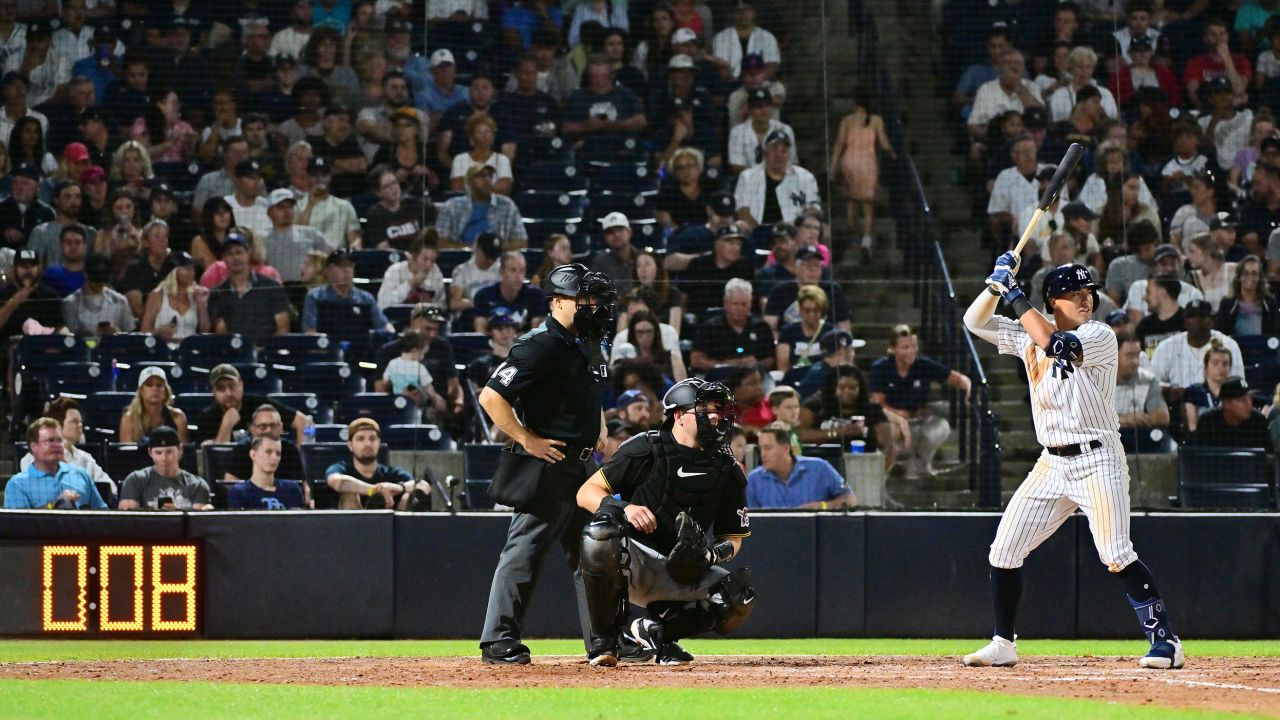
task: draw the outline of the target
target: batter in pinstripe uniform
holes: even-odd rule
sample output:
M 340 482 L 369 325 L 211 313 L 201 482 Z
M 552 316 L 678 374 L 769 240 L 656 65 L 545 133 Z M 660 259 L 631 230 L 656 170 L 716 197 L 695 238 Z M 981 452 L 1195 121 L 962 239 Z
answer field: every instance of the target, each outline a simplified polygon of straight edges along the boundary
M 1134 551 L 1130 538 L 1129 473 L 1118 433 L 1118 420 L 1114 405 L 1118 349 L 1115 335 L 1108 325 L 1091 320 L 1097 301 L 1097 287 L 1086 267 L 1076 264 L 1061 265 L 1046 276 L 1043 292 L 1046 309 L 1053 313 L 1052 321 L 1035 309 L 1014 280 L 1019 260 L 1013 253 L 1004 253 L 987 279 L 988 288 L 969 307 L 964 320 L 969 331 L 997 346 L 1001 354 L 1018 356 L 1027 368 L 1037 439 L 1045 448 L 1033 469 L 1012 497 L 999 524 L 989 555 L 991 589 L 995 614 L 995 634 L 990 644 L 963 658 L 966 666 L 1011 666 L 1017 663 L 1015 621 L 1022 585 L 1020 569 L 1026 557 L 1057 530 L 1078 507 L 1086 514 L 1099 558 L 1121 582 L 1151 645 L 1148 653 L 1139 660 L 1140 667 L 1162 669 L 1183 667 L 1184 655 L 1179 639 L 1174 635 L 1153 576 Z M 992 316 L 1001 296 L 1019 320 Z

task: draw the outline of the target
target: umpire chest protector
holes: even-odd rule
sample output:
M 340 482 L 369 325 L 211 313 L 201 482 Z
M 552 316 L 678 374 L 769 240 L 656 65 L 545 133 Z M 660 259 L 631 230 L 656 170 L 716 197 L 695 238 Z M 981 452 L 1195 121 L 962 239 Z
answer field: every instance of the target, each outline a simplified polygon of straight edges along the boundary
M 731 457 L 717 450 L 708 452 L 679 445 L 668 431 L 657 430 L 635 436 L 623 443 L 618 452 L 630 455 L 642 470 L 648 462 L 647 477 L 625 500 L 651 508 L 657 519 L 657 528 L 652 535 L 638 538 L 665 554 L 676 541 L 676 516 L 685 510 L 704 528 L 712 526 L 721 503 L 729 502 L 728 497 L 738 481 L 735 472 L 736 464 Z

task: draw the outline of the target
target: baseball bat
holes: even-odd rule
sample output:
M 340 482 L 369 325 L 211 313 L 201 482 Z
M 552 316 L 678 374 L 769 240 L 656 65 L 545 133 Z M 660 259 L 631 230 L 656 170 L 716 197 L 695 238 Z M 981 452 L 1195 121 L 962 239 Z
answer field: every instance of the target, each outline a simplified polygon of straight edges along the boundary
M 1036 210 L 1013 251 L 1014 256 L 1020 256 L 1022 250 L 1037 226 L 1041 217 L 1056 200 L 1066 181 L 1074 172 L 1084 152 L 1084 148 L 1079 143 L 1072 143 L 1064 155 L 1054 174 L 1047 185 Z

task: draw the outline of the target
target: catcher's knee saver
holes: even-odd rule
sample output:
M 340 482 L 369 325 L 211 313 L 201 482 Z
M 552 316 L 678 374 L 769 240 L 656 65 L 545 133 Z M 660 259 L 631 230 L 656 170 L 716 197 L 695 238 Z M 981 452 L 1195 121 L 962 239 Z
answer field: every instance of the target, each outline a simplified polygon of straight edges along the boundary
M 624 529 L 609 514 L 599 513 L 583 528 L 579 566 L 582 573 L 593 634 L 603 637 L 611 633 L 625 607 L 627 586 L 624 570 L 626 566 L 626 538 Z
M 753 608 L 756 595 L 751 583 L 751 574 L 749 568 L 743 567 L 731 572 L 712 589 L 711 601 L 716 613 L 715 631 L 720 634 L 726 634 L 735 629 L 745 621 Z

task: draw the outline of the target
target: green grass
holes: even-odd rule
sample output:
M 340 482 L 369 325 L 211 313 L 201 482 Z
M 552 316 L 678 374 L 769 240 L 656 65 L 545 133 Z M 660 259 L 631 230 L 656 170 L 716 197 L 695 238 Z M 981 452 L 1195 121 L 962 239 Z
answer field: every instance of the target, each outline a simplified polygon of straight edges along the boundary
M 479 656 L 475 640 L 425 641 L 375 641 L 307 640 L 302 641 L 98 640 L 41 640 L 7 640 L 0 645 L 0 662 L 127 659 L 247 657 L 251 658 L 292 657 L 416 657 Z M 681 641 L 694 655 L 886 655 L 963 655 L 984 644 L 982 638 L 964 639 L 786 639 L 782 640 L 720 639 Z M 1146 650 L 1144 640 L 1020 640 L 1019 651 L 1022 655 L 1070 655 L 1137 656 Z M 1280 643 L 1260 641 L 1186 640 L 1185 647 L 1189 657 L 1257 656 L 1280 657 Z M 534 655 L 569 655 L 583 652 L 580 640 L 529 640 Z
M 1241 718 L 1249 716 L 1052 698 L 1002 695 L 961 691 L 819 688 L 777 689 L 646 689 L 626 690 L 538 688 L 487 690 L 463 690 L 451 688 L 399 688 L 239 685 L 211 683 L 30 681 L 0 681 L 0 711 L 6 718 L 63 720 L 68 717 L 134 720 L 149 718 L 196 720 L 203 718 L 413 718 L 518 718 L 526 720 L 592 717 L 649 718 L 748 718 L 757 717 L 850 718 L 925 718 L 935 720 L 1011 717 L 1052 720 L 1075 717 L 1105 720 L 1120 719 Z

